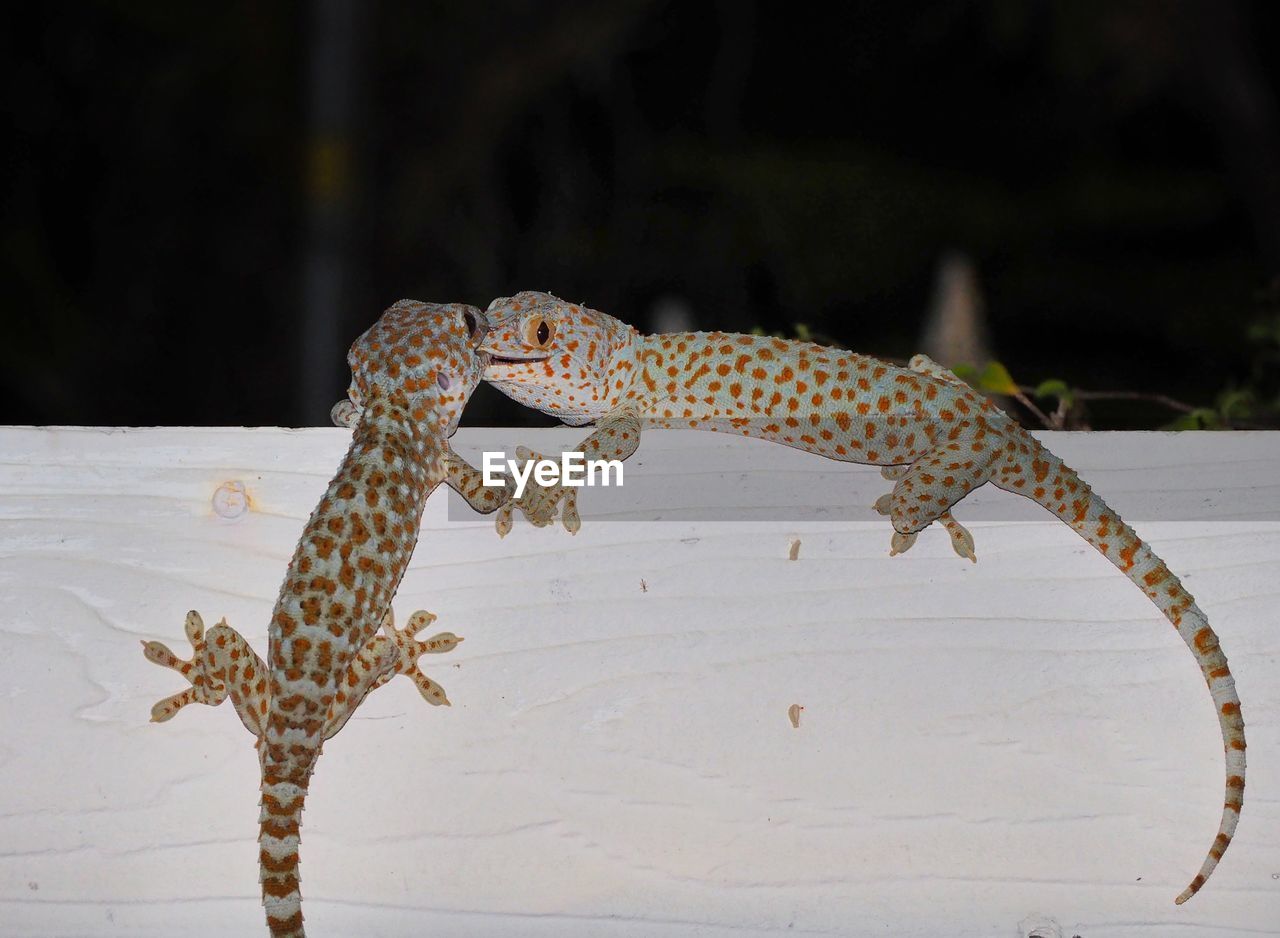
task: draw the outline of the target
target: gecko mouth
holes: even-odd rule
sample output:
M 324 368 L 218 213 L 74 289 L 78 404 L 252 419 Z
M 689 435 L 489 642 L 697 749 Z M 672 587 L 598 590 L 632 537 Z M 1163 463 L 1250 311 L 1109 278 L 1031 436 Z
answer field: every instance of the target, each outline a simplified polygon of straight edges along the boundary
M 495 355 L 490 352 L 489 359 L 489 365 L 515 365 L 536 363 L 546 361 L 549 356 L 534 357 L 526 358 L 514 358 Z

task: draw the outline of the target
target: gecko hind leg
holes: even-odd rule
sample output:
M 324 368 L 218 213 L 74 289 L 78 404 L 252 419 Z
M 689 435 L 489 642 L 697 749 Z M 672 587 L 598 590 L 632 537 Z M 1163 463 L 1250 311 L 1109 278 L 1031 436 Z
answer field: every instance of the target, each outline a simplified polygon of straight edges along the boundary
M 451 632 L 442 632 L 420 640 L 417 635 L 438 619 L 434 614 L 424 610 L 416 610 L 409 618 L 403 629 L 395 629 L 393 613 L 389 609 L 382 626 L 384 634 L 378 639 L 386 639 L 397 648 L 397 665 L 373 686 L 377 687 L 398 675 L 404 675 L 410 678 L 426 701 L 435 706 L 451 706 L 442 687 L 423 673 L 418 664 L 418 659 L 425 654 L 442 654 L 454 650 L 464 639 Z
M 394 675 L 399 659 L 399 649 L 382 635 L 376 635 L 364 644 L 355 656 L 338 682 L 335 693 L 327 708 L 323 732 L 324 739 L 330 739 L 342 729 L 369 693 Z
M 891 557 L 903 553 L 913 546 L 920 531 L 936 520 L 948 532 L 953 550 L 959 556 L 976 563 L 975 543 L 972 535 L 951 513 L 951 507 L 971 491 L 987 481 L 987 469 L 971 460 L 960 459 L 959 447 L 949 447 L 920 458 L 914 464 L 885 467 L 881 470 L 883 477 L 896 483 L 892 491 L 880 497 L 875 504 L 876 511 L 890 517 L 895 529 L 891 539 Z
M 389 607 L 382 621 L 382 632 L 367 642 L 349 666 L 327 713 L 324 734 L 327 740 L 338 733 L 368 694 L 402 673 L 411 679 L 425 700 L 435 706 L 450 706 L 449 701 L 442 687 L 423 673 L 417 665 L 418 657 L 428 653 L 443 653 L 453 650 L 463 639 L 450 632 L 440 633 L 425 639 L 416 638 L 418 634 L 435 620 L 435 615 L 421 609 L 411 615 L 404 629 L 395 629 L 393 610 Z
M 178 672 L 192 684 L 190 688 L 160 700 L 151 708 L 152 722 L 166 722 L 185 706 L 195 703 L 216 707 L 229 697 L 237 714 L 247 729 L 256 737 L 260 738 L 269 700 L 268 669 L 245 639 L 222 620 L 205 634 L 203 618 L 194 610 L 187 614 L 184 629 L 193 650 L 191 659 L 182 659 L 160 641 L 143 641 L 144 655 L 151 662 Z

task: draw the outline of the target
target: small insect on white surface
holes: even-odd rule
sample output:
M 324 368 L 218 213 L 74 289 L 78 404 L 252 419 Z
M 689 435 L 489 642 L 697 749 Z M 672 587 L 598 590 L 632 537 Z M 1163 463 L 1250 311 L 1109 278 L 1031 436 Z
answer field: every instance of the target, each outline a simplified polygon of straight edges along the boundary
M 800 715 L 804 708 L 797 703 L 791 705 L 788 709 L 788 717 L 793 727 L 798 729 L 800 724 Z

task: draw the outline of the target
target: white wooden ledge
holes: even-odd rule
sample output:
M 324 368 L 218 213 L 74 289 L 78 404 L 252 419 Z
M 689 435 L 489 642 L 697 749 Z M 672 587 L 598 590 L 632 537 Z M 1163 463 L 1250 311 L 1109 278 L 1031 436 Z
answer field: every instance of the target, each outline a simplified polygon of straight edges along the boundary
M 891 560 L 886 522 L 822 521 L 832 502 L 866 507 L 888 486 L 875 472 L 764 444 L 695 432 L 648 433 L 621 490 L 583 490 L 581 535 L 519 525 L 501 542 L 486 519 L 452 522 L 440 495 L 428 506 L 421 542 L 395 604 L 401 616 L 426 607 L 467 640 L 454 654 L 423 659 L 454 705 L 430 709 L 405 680 L 377 692 L 327 747 L 315 776 L 303 830 L 303 893 L 312 935 L 575 936 L 951 935 L 1132 936 L 1280 934 L 1280 433 L 1044 435 L 1154 545 L 1207 611 L 1236 672 L 1250 742 L 1247 800 L 1237 838 L 1206 890 L 1181 909 L 1171 902 L 1198 868 L 1217 826 L 1223 786 L 1222 747 L 1208 695 L 1187 648 L 1132 585 L 1065 527 L 1031 508 L 1027 523 L 998 513 L 1021 499 L 985 490 L 958 512 L 974 529 L 980 563 L 956 559 L 939 530 Z M 296 537 L 350 439 L 347 431 L 0 429 L 0 935 L 264 935 L 256 881 L 257 766 L 250 740 L 229 707 L 191 709 L 164 726 L 146 722 L 152 702 L 179 689 L 180 678 L 143 660 L 138 639 L 160 639 L 182 650 L 185 611 L 226 618 L 264 653 L 267 618 Z M 710 491 L 762 520 L 620 520 L 655 516 L 651 494 L 636 508 L 642 477 L 679 506 Z M 466 430 L 454 440 L 463 454 L 522 441 L 546 453 L 569 447 L 582 431 Z

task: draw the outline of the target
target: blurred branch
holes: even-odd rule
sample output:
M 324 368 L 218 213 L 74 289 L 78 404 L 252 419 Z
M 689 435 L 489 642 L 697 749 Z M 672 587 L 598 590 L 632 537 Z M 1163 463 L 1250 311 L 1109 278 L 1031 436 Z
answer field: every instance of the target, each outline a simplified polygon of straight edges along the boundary
M 1073 393 L 1076 398 L 1082 400 L 1134 400 L 1147 401 L 1159 404 L 1173 410 L 1189 414 L 1197 409 L 1193 406 L 1182 402 L 1160 393 L 1150 392 L 1120 391 L 1091 391 L 1074 388 Z
M 1023 390 L 1020 386 L 1018 390 L 1010 395 L 1034 415 L 1046 428 L 1055 429 L 1062 429 L 1060 423 L 1051 418 L 1042 411 L 1031 399 L 1026 392 L 1028 389 Z

